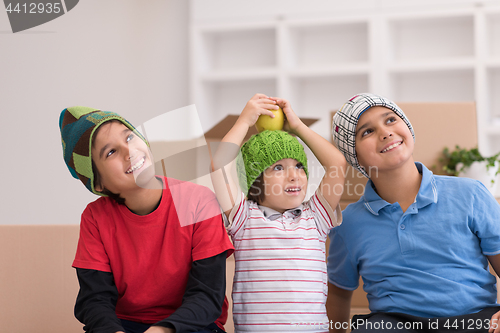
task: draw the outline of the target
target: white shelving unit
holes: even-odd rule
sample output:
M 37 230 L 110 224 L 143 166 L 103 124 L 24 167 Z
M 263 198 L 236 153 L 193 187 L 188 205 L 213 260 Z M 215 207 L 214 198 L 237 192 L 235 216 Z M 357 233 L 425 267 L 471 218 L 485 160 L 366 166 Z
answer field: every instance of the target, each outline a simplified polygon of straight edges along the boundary
M 481 151 L 487 155 L 500 151 L 500 0 L 450 2 L 442 0 L 423 3 L 419 1 L 380 1 L 378 7 L 359 7 L 369 2 L 353 1 L 351 9 L 344 1 L 340 10 L 336 10 L 335 1 L 316 2 L 317 13 L 311 8 L 294 4 L 288 13 L 283 7 L 269 5 L 262 9 L 266 15 L 243 15 L 233 6 L 223 13 L 208 13 L 206 4 L 199 0 L 191 0 L 193 16 L 191 23 L 191 96 L 207 129 L 229 114 L 238 114 L 252 95 L 258 92 L 289 99 L 299 116 L 320 118 L 313 128 L 326 138 L 330 138 L 330 111 L 337 109 L 351 96 L 360 92 L 372 92 L 381 94 L 398 102 L 440 102 L 473 101 L 477 102 L 479 142 Z M 222 5 L 225 0 L 216 0 Z

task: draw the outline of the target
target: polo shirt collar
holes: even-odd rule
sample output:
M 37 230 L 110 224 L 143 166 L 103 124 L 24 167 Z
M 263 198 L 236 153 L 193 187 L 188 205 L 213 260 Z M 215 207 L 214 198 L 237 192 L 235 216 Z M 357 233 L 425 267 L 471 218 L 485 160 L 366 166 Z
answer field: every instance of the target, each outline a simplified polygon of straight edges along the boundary
M 430 204 L 438 202 L 438 192 L 436 183 L 435 178 L 432 172 L 421 163 L 416 161 L 416 165 L 419 171 L 422 175 L 422 180 L 420 188 L 416 198 L 417 205 L 417 209 L 422 208 Z
M 302 213 L 303 209 L 303 205 L 301 204 L 300 206 L 294 209 L 288 210 L 283 214 L 271 208 L 259 205 L 258 207 L 263 213 L 266 218 L 272 221 L 273 221 L 288 213 L 292 215 L 294 217 L 300 216 Z
M 438 192 L 433 173 L 420 162 L 414 162 L 418 170 L 422 175 L 422 179 L 419 191 L 415 200 L 417 209 L 420 209 L 432 203 L 437 203 L 438 197 Z M 363 198 L 365 202 L 365 207 L 374 215 L 379 215 L 379 211 L 390 204 L 384 200 L 376 193 L 374 185 L 372 181 L 368 180 L 364 193 Z

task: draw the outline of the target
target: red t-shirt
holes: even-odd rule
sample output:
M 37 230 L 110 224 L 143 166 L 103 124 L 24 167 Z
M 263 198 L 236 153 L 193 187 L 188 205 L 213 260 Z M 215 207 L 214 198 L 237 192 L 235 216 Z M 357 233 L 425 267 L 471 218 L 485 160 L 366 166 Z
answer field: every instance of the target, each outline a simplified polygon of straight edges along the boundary
M 218 203 L 214 195 L 208 188 L 191 183 L 169 179 L 158 208 L 148 215 L 140 216 L 133 213 L 124 205 L 120 205 L 110 198 L 101 198 L 89 204 L 82 215 L 78 247 L 73 267 L 112 272 L 119 295 L 116 310 L 117 318 L 147 323 L 154 323 L 170 316 L 181 304 L 192 262 L 211 257 L 226 251 L 230 255 L 234 249 L 228 237 L 223 224 Z M 227 318 L 227 301 L 225 301 L 222 314 L 217 321 L 218 325 L 224 324 Z M 163 183 L 167 183 L 167 179 L 163 177 Z

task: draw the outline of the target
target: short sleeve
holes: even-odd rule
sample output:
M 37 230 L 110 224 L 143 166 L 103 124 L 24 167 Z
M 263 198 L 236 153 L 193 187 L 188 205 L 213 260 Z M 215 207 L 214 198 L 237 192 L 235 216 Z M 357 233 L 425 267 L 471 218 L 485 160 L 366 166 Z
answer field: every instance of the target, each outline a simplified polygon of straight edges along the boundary
M 91 207 L 87 207 L 82 214 L 80 228 L 80 234 L 75 259 L 72 266 L 76 268 L 91 269 L 107 272 L 111 272 L 109 258 L 105 250 L 104 244 L 103 244 L 97 224 L 93 216 Z
M 243 229 L 245 223 L 249 216 L 249 202 L 245 197 L 243 192 L 240 192 L 237 198 L 236 203 L 229 215 L 228 220 L 228 224 L 226 228 L 229 235 L 233 237 L 237 236 Z
M 198 203 L 196 206 L 196 213 L 198 222 L 193 225 L 192 253 L 193 261 L 195 261 L 212 257 L 226 251 L 227 251 L 227 258 L 233 253 L 234 247 L 229 239 L 225 229 L 220 208 L 216 199 L 212 192 L 207 191 L 207 195 L 200 196 Z
M 335 227 L 340 225 L 342 222 L 342 215 L 341 210 L 338 204 L 334 211 L 318 189 L 314 194 L 309 201 L 309 205 L 314 216 L 317 227 L 320 233 L 326 238 L 330 230 Z
M 473 211 L 471 223 L 471 228 L 480 240 L 480 246 L 484 255 L 490 256 L 500 254 L 500 205 L 482 183 L 477 182 L 472 207 Z
M 343 239 L 339 234 L 338 229 L 332 229 L 330 233 L 330 240 L 329 253 L 327 263 L 327 270 L 329 282 L 342 289 L 349 290 L 354 290 L 358 288 L 359 284 L 359 274 L 356 264 L 355 266 Z

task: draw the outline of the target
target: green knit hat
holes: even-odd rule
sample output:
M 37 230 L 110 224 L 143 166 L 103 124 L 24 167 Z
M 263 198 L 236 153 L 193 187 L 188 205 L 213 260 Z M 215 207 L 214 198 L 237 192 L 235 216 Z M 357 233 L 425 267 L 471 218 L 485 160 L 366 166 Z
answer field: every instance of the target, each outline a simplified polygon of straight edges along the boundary
M 94 189 L 94 173 L 92 167 L 92 162 L 91 151 L 93 136 L 97 128 L 106 122 L 115 119 L 121 122 L 131 130 L 147 144 L 145 139 L 129 122 L 117 114 L 112 112 L 104 111 L 82 106 L 75 106 L 63 110 L 60 115 L 59 122 L 63 151 L 64 160 L 72 176 L 77 179 L 80 179 L 87 189 L 97 195 L 106 196 Z
M 241 189 L 246 195 L 256 179 L 269 167 L 281 159 L 290 158 L 294 159 L 301 163 L 307 176 L 308 176 L 307 161 L 307 157 L 303 147 L 296 138 L 284 131 L 271 131 L 267 130 L 254 135 L 241 147 L 241 152 L 242 158 L 238 158 L 237 165 L 238 175 Z

